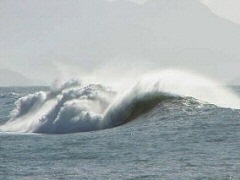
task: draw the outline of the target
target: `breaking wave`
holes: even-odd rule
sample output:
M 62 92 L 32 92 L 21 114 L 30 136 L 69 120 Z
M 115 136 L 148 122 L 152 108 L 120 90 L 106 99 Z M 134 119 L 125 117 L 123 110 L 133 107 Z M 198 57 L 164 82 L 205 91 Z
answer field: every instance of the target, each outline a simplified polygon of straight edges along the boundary
M 174 70 L 169 70 L 150 75 L 146 75 L 138 81 L 134 85 L 124 92 L 117 92 L 109 88 L 99 84 L 92 84 L 85 86 L 81 82 L 74 80 L 68 82 L 57 88 L 54 88 L 48 92 L 39 92 L 20 98 L 16 103 L 16 108 L 12 111 L 10 120 L 5 124 L 0 126 L 0 130 L 6 132 L 48 133 L 68 133 L 92 131 L 115 127 L 124 124 L 133 120 L 145 113 L 151 110 L 157 105 L 173 99 L 180 99 L 188 97 L 192 97 L 201 101 L 228 108 L 240 108 L 240 102 L 239 97 L 229 90 L 225 89 L 215 82 L 201 76 Z

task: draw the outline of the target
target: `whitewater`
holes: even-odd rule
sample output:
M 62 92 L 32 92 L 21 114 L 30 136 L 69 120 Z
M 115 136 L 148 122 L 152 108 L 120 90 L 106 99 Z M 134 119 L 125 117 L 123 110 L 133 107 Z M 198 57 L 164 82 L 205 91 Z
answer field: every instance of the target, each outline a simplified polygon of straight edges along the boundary
M 171 69 L 143 74 L 142 76 L 128 83 L 123 83 L 121 89 L 101 83 L 91 83 L 81 80 L 71 80 L 49 87 L 0 87 L 0 179 L 210 179 L 240 179 L 240 151 L 239 137 L 240 117 L 240 87 L 227 87 L 218 82 L 202 75 L 191 72 Z
M 187 98 L 191 98 L 195 101 L 201 104 L 212 104 L 220 107 L 236 109 L 240 109 L 240 98 L 230 90 L 223 87 L 214 81 L 199 75 L 187 72 L 176 70 L 166 70 L 164 71 L 147 74 L 128 87 L 125 91 L 118 92 L 109 87 L 99 84 L 92 84 L 86 85 L 77 80 L 71 80 L 46 92 L 41 91 L 23 97 L 16 101 L 16 108 L 12 111 L 10 120 L 0 126 L 0 131 L 5 132 L 40 133 L 69 133 L 95 131 L 119 126 L 132 121 L 143 114 L 153 109 L 156 105 L 171 101 L 178 99 L 186 100 Z

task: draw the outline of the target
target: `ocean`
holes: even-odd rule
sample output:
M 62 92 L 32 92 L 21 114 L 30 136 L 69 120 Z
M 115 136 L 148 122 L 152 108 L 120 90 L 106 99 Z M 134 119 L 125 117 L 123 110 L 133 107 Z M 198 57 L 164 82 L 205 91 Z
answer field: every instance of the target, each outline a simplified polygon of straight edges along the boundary
M 108 87 L 98 84 L 85 85 L 77 81 L 70 81 L 57 88 L 43 87 L 18 87 L 0 88 L 0 179 L 141 179 L 240 179 L 240 113 L 237 102 L 232 102 L 234 106 L 231 108 L 231 100 L 226 100 L 228 92 L 232 99 L 240 97 L 240 87 L 223 87 L 215 86 L 210 88 L 204 87 L 201 91 L 201 96 L 194 93 L 201 89 L 192 86 L 189 91 L 195 95 L 187 94 L 189 87 L 184 86 L 186 94 L 174 85 L 174 93 L 166 87 L 166 83 L 159 88 L 160 81 L 145 85 L 138 83 L 127 91 L 123 93 L 117 92 Z M 203 95 L 204 88 L 208 92 L 207 99 Z M 213 95 L 218 100 L 222 101 L 214 101 Z

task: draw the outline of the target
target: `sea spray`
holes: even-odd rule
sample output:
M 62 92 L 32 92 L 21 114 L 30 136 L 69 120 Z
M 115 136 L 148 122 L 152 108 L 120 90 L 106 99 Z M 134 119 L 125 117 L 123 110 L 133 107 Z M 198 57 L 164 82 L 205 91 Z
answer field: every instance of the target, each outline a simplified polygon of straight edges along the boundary
M 68 133 L 73 132 L 99 130 L 99 122 L 102 118 L 102 114 L 107 107 L 108 107 L 111 100 L 114 97 L 115 93 L 108 88 L 106 88 L 100 85 L 94 85 L 82 86 L 82 84 L 72 80 L 68 82 L 57 88 L 53 88 L 50 92 L 43 92 L 39 93 L 31 94 L 25 97 L 19 99 L 16 103 L 16 108 L 13 110 L 11 119 L 4 125 L 0 127 L 2 131 L 16 132 L 45 133 Z M 42 93 L 42 96 L 38 95 Z
M 13 110 L 11 119 L 5 124 L 0 127 L 0 131 L 15 132 L 46 133 L 68 133 L 92 131 L 115 127 L 126 123 L 135 119 L 145 113 L 149 111 L 157 105 L 176 99 L 191 97 L 204 102 L 227 108 L 240 108 L 240 101 L 239 97 L 229 90 L 221 86 L 216 82 L 200 75 L 176 70 L 166 70 L 158 73 L 146 74 L 125 91 L 116 92 L 102 85 L 92 84 L 84 86 L 80 81 L 69 81 L 62 85 L 55 88 L 48 92 L 38 92 L 19 99 L 16 103 L 16 108 Z
M 180 70 L 164 70 L 164 71 L 148 74 L 139 80 L 140 87 L 145 91 L 151 91 L 153 87 L 156 91 L 174 94 L 181 96 L 185 96 L 192 97 L 199 100 L 204 101 L 208 103 L 214 104 L 218 106 L 227 108 L 240 109 L 240 97 L 231 90 L 225 87 L 217 81 L 198 74 Z

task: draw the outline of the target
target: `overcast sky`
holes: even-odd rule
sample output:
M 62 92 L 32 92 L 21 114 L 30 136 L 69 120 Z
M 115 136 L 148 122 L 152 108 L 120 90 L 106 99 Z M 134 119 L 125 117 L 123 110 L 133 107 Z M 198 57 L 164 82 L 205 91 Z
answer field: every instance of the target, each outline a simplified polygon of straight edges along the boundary
M 240 24 L 240 0 L 199 0 L 208 6 L 212 11 L 213 12 L 220 16 L 236 23 Z
M 124 64 L 143 71 L 157 66 L 166 67 L 179 66 L 191 69 L 195 66 L 197 70 L 218 78 L 224 78 L 228 80 L 238 76 L 238 60 L 239 55 L 236 49 L 238 41 L 234 35 L 240 33 L 240 27 L 214 18 L 206 7 L 201 5 L 195 0 L 187 1 L 171 0 L 149 0 L 152 2 L 136 6 L 123 0 L 119 4 L 113 5 L 103 0 L 67 0 L 0 0 L 0 67 L 15 70 L 32 79 L 39 79 L 46 82 L 50 82 L 60 74 L 63 76 L 67 74 L 83 76 L 97 76 L 98 72 L 108 71 L 112 73 L 117 71 L 116 67 L 108 65 L 115 63 L 126 68 Z M 240 23 L 240 0 L 201 0 L 217 15 L 236 23 Z M 209 34 L 210 31 L 213 35 L 213 39 L 208 42 L 209 36 L 204 41 L 204 36 Z M 217 33 L 213 32 L 219 27 L 222 31 Z M 131 0 L 140 3 L 146 0 Z M 230 48 L 224 53 L 225 45 Z M 224 75 L 231 69 L 231 74 Z M 194 61 L 195 55 L 199 65 Z M 217 40 L 224 35 L 223 40 Z M 200 20 L 207 23 L 202 25 Z M 212 67 L 217 64 L 218 68 Z M 203 33 L 201 38 L 200 32 Z

